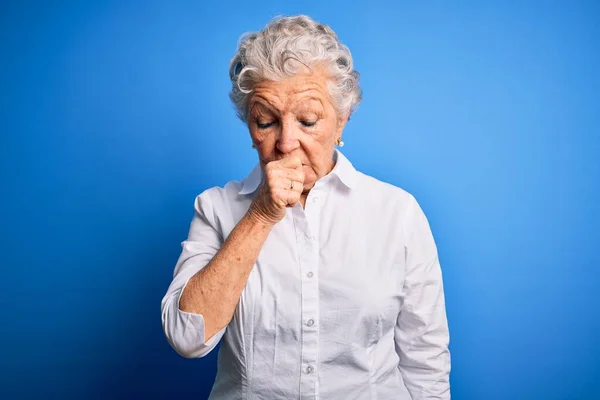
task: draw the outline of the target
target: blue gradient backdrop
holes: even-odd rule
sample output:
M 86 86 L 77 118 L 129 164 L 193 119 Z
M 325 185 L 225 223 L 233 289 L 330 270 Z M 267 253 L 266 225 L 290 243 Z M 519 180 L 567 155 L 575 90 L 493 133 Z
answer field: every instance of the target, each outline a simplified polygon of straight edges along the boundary
M 353 52 L 362 80 L 364 100 L 345 132 L 345 153 L 358 169 L 413 192 L 427 213 L 439 248 L 445 279 L 453 361 L 453 399 L 600 399 L 600 330 L 598 248 L 600 244 L 600 9 L 597 2 L 363 2 L 219 2 L 219 6 L 195 2 L 158 2 L 94 1 L 65 3 L 4 1 L 0 7 L 0 79 L 1 263 L 0 398 L 206 398 L 214 378 L 216 352 L 199 361 L 180 358 L 167 344 L 160 327 L 160 304 L 193 214 L 193 197 L 208 187 L 244 177 L 256 161 L 245 127 L 237 120 L 228 99 L 228 63 L 241 33 L 262 28 L 273 15 L 305 13 L 331 25 Z

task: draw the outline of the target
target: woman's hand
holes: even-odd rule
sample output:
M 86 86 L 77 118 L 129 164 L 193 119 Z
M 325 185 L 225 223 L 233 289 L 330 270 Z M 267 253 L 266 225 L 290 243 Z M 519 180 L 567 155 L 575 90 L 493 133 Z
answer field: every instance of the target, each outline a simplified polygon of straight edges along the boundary
M 294 206 L 300 199 L 302 193 L 305 178 L 301 161 L 298 157 L 291 157 L 280 160 L 270 162 L 264 167 L 265 176 L 258 193 L 250 206 L 249 211 L 250 215 L 258 219 L 262 222 L 270 224 L 275 224 L 285 217 L 286 207 Z

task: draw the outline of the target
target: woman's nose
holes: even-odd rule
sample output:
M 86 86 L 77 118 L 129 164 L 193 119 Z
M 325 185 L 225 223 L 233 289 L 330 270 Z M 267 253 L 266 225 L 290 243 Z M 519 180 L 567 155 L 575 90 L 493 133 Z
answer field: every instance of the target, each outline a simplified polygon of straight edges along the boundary
M 279 136 L 277 143 L 277 147 L 282 153 L 286 154 L 291 152 L 300 146 L 299 139 L 298 141 L 299 128 L 292 122 L 287 121 L 282 123 L 281 122 Z

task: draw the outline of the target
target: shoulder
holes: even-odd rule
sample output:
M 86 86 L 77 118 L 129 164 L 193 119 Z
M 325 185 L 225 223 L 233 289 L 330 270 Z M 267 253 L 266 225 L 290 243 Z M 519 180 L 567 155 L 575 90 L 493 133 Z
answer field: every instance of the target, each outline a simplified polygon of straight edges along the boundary
M 243 202 L 246 196 L 239 194 L 243 184 L 239 181 L 233 180 L 227 183 L 223 186 L 214 186 L 205 190 L 196 196 L 194 204 L 195 211 L 210 220 L 215 220 L 225 213 L 230 213 L 239 203 Z
M 363 173 L 359 173 L 360 177 L 360 183 L 359 188 L 361 192 L 361 196 L 369 200 L 365 207 L 376 207 L 379 214 L 378 223 L 388 225 L 389 229 L 393 230 L 400 227 L 406 246 L 413 248 L 417 246 L 428 250 L 428 255 L 435 250 L 435 245 L 433 241 L 433 237 L 428 220 L 419 203 L 413 195 L 406 190 Z
M 413 195 L 404 189 L 361 172 L 357 171 L 358 180 L 358 184 L 357 188 L 361 196 L 372 202 L 382 202 L 389 207 L 393 207 L 402 210 L 407 210 L 415 205 L 416 201 Z
M 227 182 L 224 186 L 214 186 L 207 189 L 202 192 L 196 196 L 196 199 L 200 201 L 209 202 L 213 201 L 218 202 L 229 201 L 234 200 L 239 197 L 239 193 L 242 187 L 242 183 L 235 180 Z
M 364 173 L 358 172 L 359 179 L 357 189 L 364 209 L 371 209 L 380 217 L 379 220 L 387 221 L 392 224 L 399 224 L 407 235 L 412 231 L 416 229 L 429 229 L 428 222 L 421 206 L 413 194 L 402 188 L 380 180 Z

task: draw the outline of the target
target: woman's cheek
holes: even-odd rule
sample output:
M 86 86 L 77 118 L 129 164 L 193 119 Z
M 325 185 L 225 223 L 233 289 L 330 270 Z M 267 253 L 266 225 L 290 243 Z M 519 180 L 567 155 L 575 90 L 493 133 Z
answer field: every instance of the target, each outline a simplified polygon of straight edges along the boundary
M 304 166 L 304 170 L 305 178 L 304 183 L 307 184 L 314 184 L 314 183 L 316 180 L 316 176 L 317 176 L 314 170 L 309 166 Z

